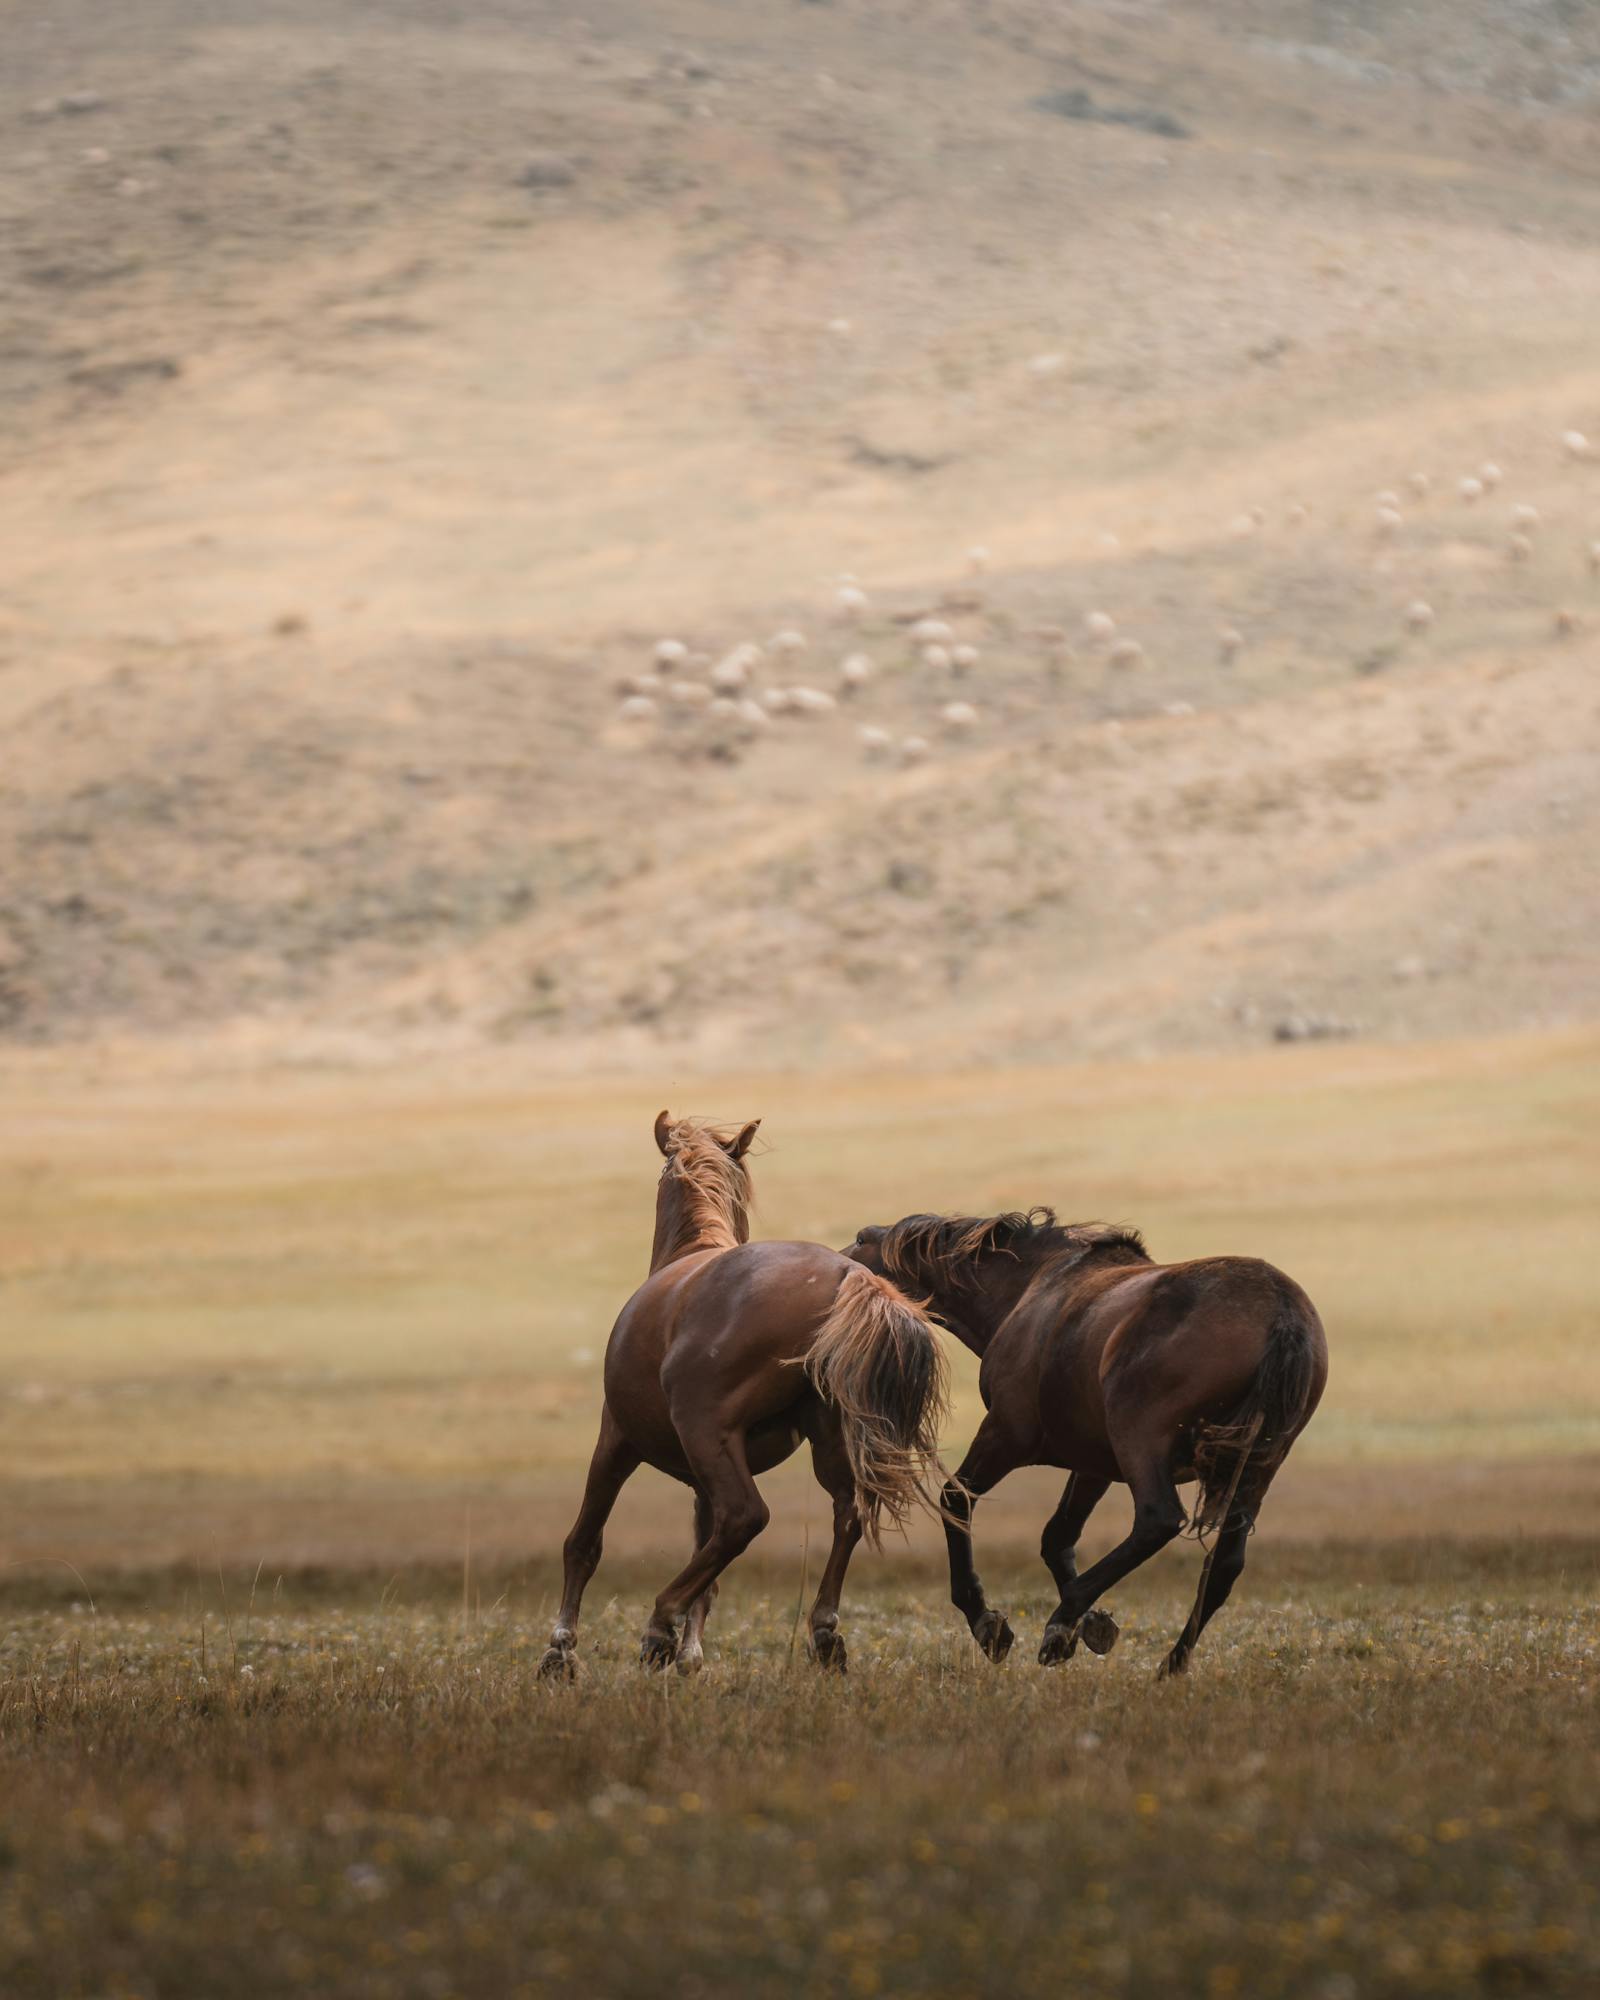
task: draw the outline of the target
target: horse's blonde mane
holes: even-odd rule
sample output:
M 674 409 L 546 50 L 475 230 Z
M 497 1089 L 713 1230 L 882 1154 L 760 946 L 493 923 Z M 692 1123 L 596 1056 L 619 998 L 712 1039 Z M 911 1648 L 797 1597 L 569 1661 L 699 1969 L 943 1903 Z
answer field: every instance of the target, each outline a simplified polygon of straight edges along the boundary
M 654 1263 L 658 1265 L 693 1250 L 733 1248 L 748 1241 L 751 1182 L 747 1169 L 726 1150 L 734 1137 L 700 1119 L 682 1118 L 667 1129 Z M 676 1214 L 669 1220 L 664 1204 L 669 1189 L 677 1193 Z

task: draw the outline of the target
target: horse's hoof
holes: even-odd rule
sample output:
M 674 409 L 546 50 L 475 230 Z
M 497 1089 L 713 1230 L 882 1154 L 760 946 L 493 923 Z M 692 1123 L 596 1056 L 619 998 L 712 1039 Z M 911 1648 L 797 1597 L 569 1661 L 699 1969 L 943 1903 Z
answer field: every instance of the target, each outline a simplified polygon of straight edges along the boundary
M 988 1659 L 997 1664 L 1004 1660 L 1014 1643 L 1014 1634 L 1003 1614 L 993 1610 L 986 1610 L 972 1627 L 973 1637 Z
M 640 1655 L 640 1664 L 648 1669 L 664 1670 L 672 1666 L 678 1657 L 679 1643 L 676 1634 L 663 1634 L 652 1630 L 646 1632 L 641 1642 Z
M 848 1655 L 845 1643 L 837 1631 L 824 1629 L 812 1632 L 810 1650 L 812 1658 L 819 1668 L 843 1674 L 847 1672 Z
M 1157 1671 L 1157 1679 L 1162 1680 L 1179 1677 L 1186 1675 L 1189 1665 L 1189 1654 L 1175 1646 L 1172 1651 L 1165 1657 Z
M 1051 1625 L 1046 1628 L 1038 1655 L 1039 1663 L 1046 1666 L 1064 1663 L 1072 1658 L 1076 1650 L 1080 1633 L 1080 1626 Z
M 538 1670 L 539 1679 L 547 1681 L 573 1681 L 576 1676 L 576 1665 L 573 1647 L 552 1644 L 541 1658 Z
M 691 1677 L 698 1674 L 704 1666 L 704 1657 L 702 1649 L 698 1646 L 680 1651 L 676 1660 L 676 1667 L 679 1674 L 685 1677 Z
M 1092 1609 L 1083 1616 L 1078 1629 L 1083 1643 L 1095 1655 L 1104 1656 L 1112 1650 L 1119 1635 L 1119 1628 L 1114 1618 L 1106 1610 Z

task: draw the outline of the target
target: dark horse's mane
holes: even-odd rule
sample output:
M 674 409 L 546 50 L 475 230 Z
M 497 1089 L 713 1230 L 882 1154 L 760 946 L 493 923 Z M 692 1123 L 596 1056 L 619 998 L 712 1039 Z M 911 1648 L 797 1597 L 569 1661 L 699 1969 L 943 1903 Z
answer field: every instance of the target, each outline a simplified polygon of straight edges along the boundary
M 983 1218 L 932 1214 L 909 1216 L 884 1230 L 878 1247 L 889 1276 L 911 1286 L 942 1280 L 957 1287 L 970 1281 L 977 1262 L 988 1256 L 1005 1256 L 1021 1260 L 1049 1259 L 1053 1267 L 1066 1271 L 1096 1255 L 1120 1263 L 1151 1262 L 1140 1233 L 1133 1228 L 1095 1223 L 1063 1225 L 1047 1205 Z

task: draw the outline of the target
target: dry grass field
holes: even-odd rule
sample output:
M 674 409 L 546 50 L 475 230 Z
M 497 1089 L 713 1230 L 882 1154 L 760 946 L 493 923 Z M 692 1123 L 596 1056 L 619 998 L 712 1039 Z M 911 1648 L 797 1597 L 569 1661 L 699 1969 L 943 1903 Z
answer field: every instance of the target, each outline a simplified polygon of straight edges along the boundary
M 1126 1636 L 1115 1654 L 1049 1673 L 1022 1658 L 994 1670 L 957 1634 L 934 1572 L 902 1558 L 849 1606 L 851 1677 L 820 1678 L 796 1651 L 793 1579 L 755 1568 L 727 1590 L 713 1622 L 714 1656 L 698 1680 L 643 1678 L 631 1655 L 647 1575 L 624 1567 L 591 1627 L 589 1664 L 572 1688 L 535 1681 L 538 1636 L 500 1601 L 501 1577 L 466 1611 L 449 1574 L 325 1575 L 221 1592 L 203 1573 L 98 1604 L 0 1594 L 0 1989 L 20 2000 L 239 1993 L 483 1999 L 554 1993 L 1020 1995 L 1353 1996 L 1592 1993 L 1600 1976 L 1600 1830 L 1594 1732 L 1600 1550 L 1531 1540 L 1497 1547 L 1267 1549 L 1185 1685 L 1153 1682 L 1162 1636 L 1183 1618 L 1187 1583 L 1166 1567 L 1123 1593 Z M 1039 1584 L 990 1571 L 1043 1616 Z
M 845 1243 L 859 1224 L 934 1206 L 980 1213 L 1049 1200 L 1067 1217 L 1136 1221 L 1159 1257 L 1248 1250 L 1289 1269 L 1317 1299 L 1335 1344 L 1329 1395 L 1273 1506 L 1297 1510 L 1301 1459 L 1377 1507 L 1394 1477 L 1436 1481 L 1440 1526 L 1465 1505 L 1473 1531 L 1495 1532 L 1498 1484 L 1529 1459 L 1589 1492 L 1600 1427 L 1600 1353 L 1593 1326 L 1593 1217 L 1600 1188 L 1600 1064 L 1593 1032 L 1386 1050 L 1334 1044 L 1135 1065 L 912 1076 L 725 1075 L 708 1103 L 703 1081 L 550 1084 L 507 1051 L 428 1070 L 190 1073 L 159 1067 L 82 1081 L 76 1060 L 16 1059 L 6 1070 L 8 1121 L 0 1142 L 0 1262 L 7 1308 L 7 1385 L 0 1393 L 0 1544 L 14 1554 L 57 1554 L 63 1535 L 92 1562 L 377 1560 L 457 1554 L 466 1536 L 502 1560 L 559 1541 L 593 1437 L 601 1357 L 612 1317 L 646 1267 L 657 1161 L 649 1125 L 659 1105 L 767 1121 L 755 1170 L 758 1234 Z M 1548 1511 L 1524 1494 L 1505 1527 L 1571 1528 L 1565 1486 Z M 976 1423 L 975 1365 L 957 1352 L 957 1438 Z M 661 1532 L 656 1498 L 628 1494 L 619 1520 Z M 775 1483 L 803 1503 L 809 1478 Z

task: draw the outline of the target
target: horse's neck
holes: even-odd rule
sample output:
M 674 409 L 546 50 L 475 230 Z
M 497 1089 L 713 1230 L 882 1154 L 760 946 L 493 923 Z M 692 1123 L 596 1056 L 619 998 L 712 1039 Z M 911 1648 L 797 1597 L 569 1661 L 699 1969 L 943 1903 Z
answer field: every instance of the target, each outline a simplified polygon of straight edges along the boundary
M 679 1186 L 664 1189 L 658 1200 L 650 1267 L 652 1273 L 691 1254 L 710 1249 L 723 1249 L 746 1239 L 741 1217 L 731 1230 L 727 1218 L 701 1211 Z
M 979 1269 L 975 1286 L 951 1290 L 947 1302 L 935 1296 L 934 1309 L 958 1340 L 981 1358 L 1031 1285 L 1036 1272 L 1028 1265 L 986 1259 Z

